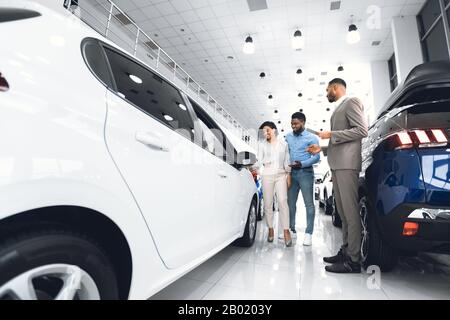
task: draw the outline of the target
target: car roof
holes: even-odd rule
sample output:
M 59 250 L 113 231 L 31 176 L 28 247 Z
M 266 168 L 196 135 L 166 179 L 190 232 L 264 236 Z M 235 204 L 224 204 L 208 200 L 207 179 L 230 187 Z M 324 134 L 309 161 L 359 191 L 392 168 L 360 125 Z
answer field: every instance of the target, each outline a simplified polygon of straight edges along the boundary
M 438 61 L 436 62 L 431 62 L 419 65 L 413 69 L 402 84 L 398 86 L 396 90 L 392 94 L 378 115 L 378 119 L 385 115 L 388 111 L 404 106 L 427 102 L 450 99 L 450 62 L 446 61 Z

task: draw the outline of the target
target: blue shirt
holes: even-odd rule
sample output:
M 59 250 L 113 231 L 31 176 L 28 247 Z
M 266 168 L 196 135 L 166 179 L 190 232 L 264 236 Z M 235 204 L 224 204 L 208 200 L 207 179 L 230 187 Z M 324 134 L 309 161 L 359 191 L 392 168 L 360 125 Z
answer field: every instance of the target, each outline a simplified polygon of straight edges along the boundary
M 303 168 L 311 167 L 312 166 L 320 161 L 320 154 L 314 155 L 310 154 L 306 149 L 312 145 L 319 145 L 319 140 L 317 136 L 305 130 L 301 134 L 297 136 L 292 132 L 286 135 L 286 142 L 288 143 L 291 163 L 297 161 L 301 162 Z

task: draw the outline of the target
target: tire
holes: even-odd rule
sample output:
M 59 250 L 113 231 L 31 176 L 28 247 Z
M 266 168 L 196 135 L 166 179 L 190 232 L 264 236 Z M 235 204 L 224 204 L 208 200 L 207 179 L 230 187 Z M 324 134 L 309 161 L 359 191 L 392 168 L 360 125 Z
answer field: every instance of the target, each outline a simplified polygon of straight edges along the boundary
M 255 240 L 257 228 L 257 218 L 256 205 L 254 201 L 251 204 L 250 208 L 248 213 L 247 220 L 245 227 L 244 235 L 240 238 L 235 241 L 234 245 L 242 247 L 251 247 L 253 244 Z
M 332 212 L 331 214 L 333 227 L 334 226 L 338 228 L 342 228 L 342 221 L 339 214 L 334 197 L 333 195 L 331 202 L 332 200 Z
M 265 199 L 261 198 L 259 203 L 258 214 L 258 219 L 256 220 L 261 221 L 262 221 L 264 217 L 264 200 Z
M 113 267 L 108 257 L 98 245 L 87 237 L 70 231 L 56 230 L 44 230 L 31 234 L 23 235 L 13 238 L 7 239 L 0 244 L 0 300 L 20 299 L 29 300 L 51 300 L 55 299 L 68 300 L 94 300 L 98 299 L 109 300 L 117 300 L 119 296 L 117 281 Z M 26 282 L 34 285 L 27 285 L 27 290 L 19 290 Z M 65 277 L 71 277 L 64 282 Z
M 333 206 L 334 197 L 328 197 L 327 193 L 324 193 L 325 204 L 324 205 L 324 210 L 326 215 L 332 215 L 334 209 Z
M 375 213 L 366 197 L 367 196 L 362 196 L 359 203 L 362 228 L 362 233 L 361 254 L 363 267 L 367 269 L 370 266 L 374 265 L 378 266 L 382 272 L 389 272 L 396 267 L 398 259 L 398 255 L 397 251 L 386 243 L 382 238 L 375 219 Z
M 317 200 L 319 204 L 319 208 L 324 208 L 325 206 L 324 200 L 323 202 L 320 196 L 320 190 L 318 195 L 317 193 L 316 200 Z

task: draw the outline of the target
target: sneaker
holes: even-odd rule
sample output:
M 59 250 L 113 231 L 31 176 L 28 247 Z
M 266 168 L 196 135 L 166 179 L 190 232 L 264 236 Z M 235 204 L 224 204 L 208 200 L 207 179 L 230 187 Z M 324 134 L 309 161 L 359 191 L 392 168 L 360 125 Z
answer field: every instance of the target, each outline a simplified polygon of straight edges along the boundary
M 330 266 L 326 266 L 325 269 L 327 272 L 344 274 L 349 273 L 361 273 L 361 264 L 357 262 L 353 262 L 349 257 L 346 261 L 340 262 L 333 264 Z
M 311 246 L 312 244 L 312 235 L 310 234 L 305 234 L 303 245 L 306 246 Z
M 346 256 L 345 255 L 342 249 L 334 256 L 330 257 L 324 257 L 323 260 L 326 263 L 333 264 L 345 261 Z

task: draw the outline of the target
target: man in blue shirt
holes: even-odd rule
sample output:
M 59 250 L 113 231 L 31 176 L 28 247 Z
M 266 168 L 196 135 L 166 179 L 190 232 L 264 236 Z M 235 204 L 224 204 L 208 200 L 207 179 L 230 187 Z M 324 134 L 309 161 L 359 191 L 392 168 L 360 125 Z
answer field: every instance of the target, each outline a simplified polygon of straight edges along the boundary
M 313 165 L 320 161 L 320 154 L 313 155 L 306 150 L 311 146 L 320 144 L 317 136 L 305 130 L 306 116 L 302 113 L 298 113 L 293 114 L 291 124 L 293 132 L 286 135 L 286 142 L 288 143 L 290 155 L 292 172 L 292 183 L 288 193 L 288 200 L 290 215 L 290 228 L 293 233 L 296 234 L 295 224 L 296 226 L 296 208 L 299 192 L 301 189 L 307 213 L 307 226 L 303 245 L 308 246 L 312 246 L 312 235 L 314 230 L 315 208 L 313 195 L 314 193 L 314 174 Z

